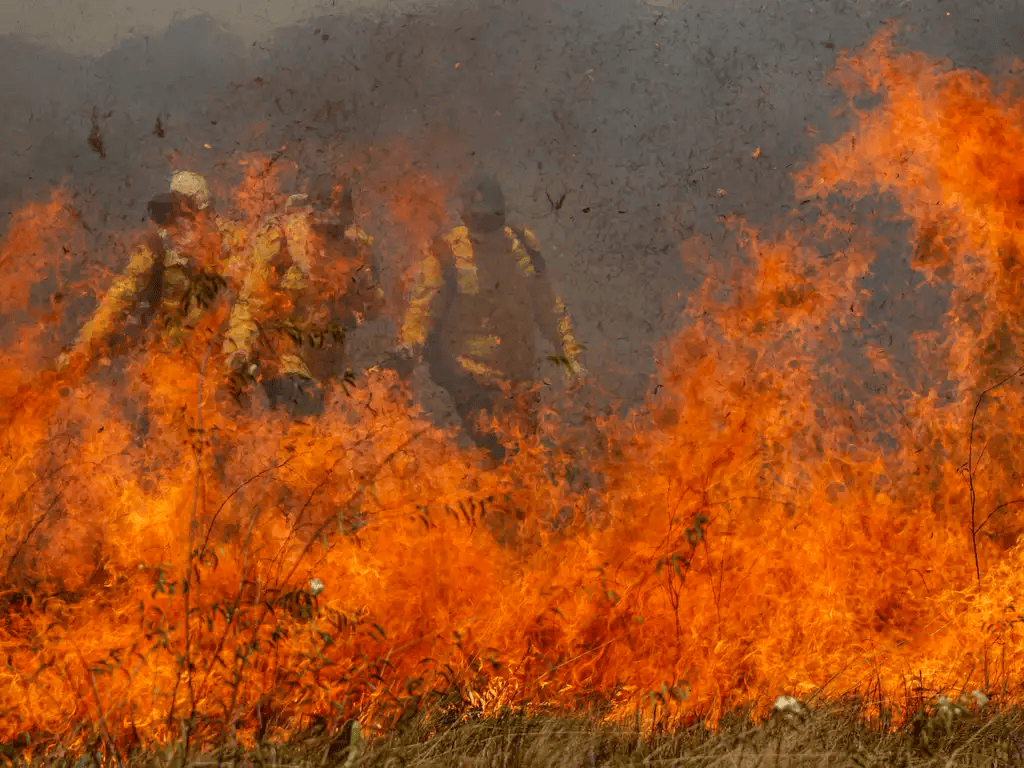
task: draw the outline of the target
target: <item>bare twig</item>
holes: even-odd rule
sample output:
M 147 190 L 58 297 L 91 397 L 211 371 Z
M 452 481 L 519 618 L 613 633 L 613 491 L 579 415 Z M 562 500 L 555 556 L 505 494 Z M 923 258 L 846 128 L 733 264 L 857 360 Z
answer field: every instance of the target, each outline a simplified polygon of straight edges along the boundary
M 99 715 L 99 720 L 104 739 L 115 758 L 116 764 L 120 767 L 125 765 L 107 723 L 106 714 L 99 695 L 95 680 L 95 676 L 83 657 L 79 651 L 78 657 L 89 677 L 90 684 Z
M 971 541 L 977 580 L 980 588 L 981 583 L 980 562 L 977 536 L 983 526 L 1000 507 L 989 514 L 980 525 L 977 521 L 977 492 L 975 480 L 977 469 L 984 451 L 984 447 L 975 462 L 973 454 L 975 429 L 978 415 L 982 402 L 989 393 L 1001 387 L 1011 380 L 1024 373 L 1024 365 L 1014 372 L 981 392 L 978 397 L 973 410 L 970 424 L 968 461 L 961 471 L 965 471 L 968 482 L 970 502 L 971 528 Z

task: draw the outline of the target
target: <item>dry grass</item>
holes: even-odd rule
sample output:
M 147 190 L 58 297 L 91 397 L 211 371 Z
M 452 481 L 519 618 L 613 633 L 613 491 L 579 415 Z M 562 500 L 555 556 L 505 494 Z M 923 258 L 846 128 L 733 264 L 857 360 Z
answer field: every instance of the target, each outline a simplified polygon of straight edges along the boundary
M 885 731 L 866 722 L 855 704 L 833 703 L 799 717 L 779 714 L 767 722 L 755 724 L 742 711 L 729 714 L 715 732 L 698 723 L 684 729 L 641 734 L 635 728 L 603 724 L 584 716 L 514 713 L 442 725 L 428 715 L 411 716 L 377 739 L 362 738 L 358 726 L 351 720 L 332 733 L 319 723 L 289 742 L 264 742 L 246 750 L 226 746 L 182 758 L 181 749 L 150 750 L 122 758 L 122 764 L 132 768 L 232 767 L 290 766 L 306 768 L 398 768 L 408 766 L 427 768 L 611 768 L 641 766 L 1024 766 L 1024 709 L 984 715 L 963 711 L 947 723 L 934 712 L 926 712 L 899 731 Z M 56 768 L 81 768 L 118 763 L 99 754 L 66 754 L 19 764 L 8 750 L 5 763 Z

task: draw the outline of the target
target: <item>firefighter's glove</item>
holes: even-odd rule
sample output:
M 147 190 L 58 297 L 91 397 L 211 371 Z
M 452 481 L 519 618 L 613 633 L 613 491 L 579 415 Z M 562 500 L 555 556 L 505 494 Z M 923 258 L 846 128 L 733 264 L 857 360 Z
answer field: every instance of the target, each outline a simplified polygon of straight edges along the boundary
M 257 364 L 253 362 L 247 354 L 241 351 L 235 351 L 230 354 L 227 359 L 227 368 L 233 374 L 249 375 L 252 376 L 256 374 L 258 370 Z
M 242 403 L 246 398 L 246 394 L 251 386 L 259 379 L 259 366 L 243 353 L 237 352 L 231 354 L 227 361 L 227 374 L 229 390 L 237 402 Z

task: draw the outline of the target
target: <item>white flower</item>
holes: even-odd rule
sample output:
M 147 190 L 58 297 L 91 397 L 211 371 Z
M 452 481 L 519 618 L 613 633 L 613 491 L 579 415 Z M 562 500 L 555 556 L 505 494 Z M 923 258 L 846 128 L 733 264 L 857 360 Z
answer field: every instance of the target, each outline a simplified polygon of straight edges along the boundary
M 975 690 L 970 694 L 979 710 L 984 709 L 987 705 L 989 700 L 988 696 L 979 690 Z
M 797 717 L 804 717 L 807 713 L 807 707 L 793 696 L 782 695 L 777 698 L 773 706 L 774 712 L 788 718 Z
M 309 583 L 311 593 L 313 597 L 316 597 L 323 592 L 324 588 L 324 584 L 321 579 L 316 578 L 312 578 Z

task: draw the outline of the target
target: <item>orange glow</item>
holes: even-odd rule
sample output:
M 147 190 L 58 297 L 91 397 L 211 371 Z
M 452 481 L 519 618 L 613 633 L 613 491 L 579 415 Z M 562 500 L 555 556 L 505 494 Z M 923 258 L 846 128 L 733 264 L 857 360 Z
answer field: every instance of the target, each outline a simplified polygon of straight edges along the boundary
M 294 163 L 283 161 L 272 162 L 271 158 L 260 156 L 247 156 L 240 163 L 245 173 L 243 180 L 231 196 L 233 209 L 238 211 L 251 220 L 256 220 L 268 212 L 280 210 L 287 196 L 281 189 L 282 184 L 281 180 L 284 175 L 295 170 Z
M 659 393 L 628 416 L 596 419 L 582 432 L 568 402 L 544 414 L 540 434 L 524 439 L 508 465 L 487 472 L 411 405 L 393 373 L 373 370 L 346 393 L 335 387 L 323 418 L 306 424 L 260 410 L 241 411 L 225 396 L 217 336 L 226 307 L 217 307 L 181 351 L 153 342 L 125 365 L 124 391 L 81 376 L 39 373 L 34 388 L 4 388 L 4 484 L 0 486 L 4 616 L 0 623 L 1 739 L 28 732 L 73 746 L 96 734 L 114 744 L 177 738 L 184 720 L 195 714 L 194 741 L 208 744 L 234 732 L 240 741 L 298 730 L 313 717 L 359 717 L 367 729 L 387 728 L 408 699 L 441 707 L 429 694 L 452 689 L 487 713 L 509 704 L 572 709 L 594 699 L 611 701 L 610 719 L 662 716 L 672 723 L 750 703 L 763 716 L 778 695 L 865 696 L 870 711 L 906 716 L 916 697 L 979 687 L 1001 704 L 1022 700 L 1024 621 L 1015 602 L 1024 588 L 1019 437 L 1023 404 L 1017 379 L 990 392 L 974 414 L 978 392 L 1016 370 L 1021 329 L 1018 216 L 1024 172 L 1021 106 L 976 74 L 945 70 L 922 55 L 894 53 L 885 35 L 840 63 L 835 77 L 851 96 L 877 91 L 881 99 L 796 176 L 798 198 L 819 198 L 816 222 L 769 238 L 738 219 L 730 222 L 740 256 L 720 263 L 688 305 L 685 329 L 665 343 Z M 878 343 L 864 344 L 860 369 L 843 362 L 841 335 L 867 317 L 869 299 L 860 280 L 872 271 L 886 239 L 826 200 L 838 191 L 858 201 L 879 193 L 892 197 L 914 227 L 905 257 L 952 294 L 940 326 L 915 338 L 925 376 L 907 370 Z M 428 242 L 452 182 L 399 166 L 371 190 L 411 253 Z M 30 211 L 26 238 L 60 235 Z M 886 385 L 866 401 L 863 364 Z M 600 490 L 580 491 L 579 471 L 601 477 Z M 572 521 L 556 533 L 552 521 L 563 514 Z
M 59 321 L 70 291 L 74 290 L 73 277 L 66 268 L 75 256 L 83 252 L 83 229 L 67 195 L 62 190 L 55 190 L 47 203 L 29 204 L 13 215 L 8 231 L 0 243 L 0 315 L 9 319 L 8 332 L 17 332 L 17 339 L 4 338 L 0 354 L 0 396 L 8 396 L 39 371 L 44 360 L 42 349 L 44 345 L 53 343 L 55 326 Z M 44 285 L 50 289 L 45 303 L 32 299 L 33 291 Z
M 402 298 L 406 289 L 409 270 L 418 264 L 446 223 L 447 199 L 456 184 L 456 173 L 441 178 L 418 167 L 402 144 L 389 144 L 383 147 L 374 147 L 364 152 L 352 169 L 360 179 L 360 199 L 364 207 L 376 212 L 378 229 L 371 233 L 377 240 L 386 271 L 385 288 L 388 295 L 388 307 L 394 321 L 399 322 L 402 310 Z

